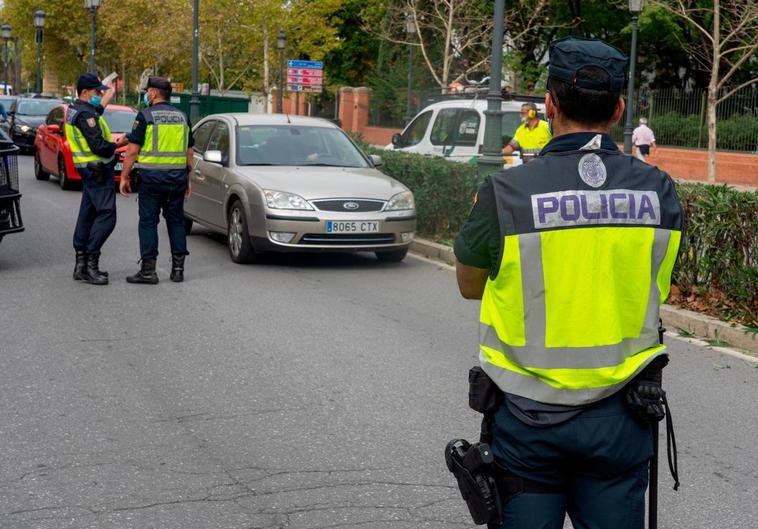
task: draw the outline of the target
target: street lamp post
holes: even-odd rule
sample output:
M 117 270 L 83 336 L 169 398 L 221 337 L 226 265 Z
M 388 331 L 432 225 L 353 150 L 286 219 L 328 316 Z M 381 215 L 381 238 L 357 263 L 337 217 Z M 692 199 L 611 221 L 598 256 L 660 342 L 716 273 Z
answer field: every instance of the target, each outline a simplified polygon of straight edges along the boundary
M 190 121 L 195 124 L 199 119 L 200 114 L 199 81 L 199 0 L 194 0 L 193 5 L 193 35 L 192 58 L 192 73 L 191 71 L 192 92 L 190 102 Z
M 90 50 L 89 71 L 96 74 L 96 13 L 101 4 L 101 0 L 85 0 L 85 6 L 90 12 Z
M 284 32 L 280 30 L 277 35 L 277 45 L 280 55 L 280 61 L 279 84 L 277 96 L 277 105 L 279 114 L 283 112 L 284 69 L 284 52 L 286 44 L 286 36 Z
M 639 16 L 643 8 L 644 0 L 629 0 L 629 10 L 632 16 L 631 20 L 632 28 L 631 55 L 629 74 L 628 87 L 626 117 L 626 121 L 624 129 L 624 150 L 626 154 L 632 154 L 633 116 L 633 102 L 635 82 L 635 75 L 637 52 L 637 40 L 638 22 Z
M 490 81 L 487 99 L 487 108 L 484 112 L 485 116 L 485 131 L 482 154 L 478 160 L 479 172 L 481 177 L 503 169 L 502 110 L 502 97 L 501 86 L 503 47 L 505 7 L 505 0 L 495 0 L 493 36 L 492 37 L 492 51 Z
M 42 90 L 41 65 L 43 34 L 46 13 L 42 10 L 37 10 L 34 14 L 34 23 L 36 30 L 37 57 L 36 62 L 36 74 L 35 93 L 40 94 Z
M 10 39 L 12 30 L 11 26 L 7 24 L 3 24 L 0 28 L 0 35 L 4 42 L 4 54 L 3 58 L 4 72 L 4 88 L 3 93 L 8 95 L 8 58 L 9 54 L 8 47 L 8 42 Z
M 405 123 L 407 126 L 413 118 L 412 105 L 412 85 L 413 63 L 413 45 L 409 44 L 408 54 L 407 95 L 407 101 Z M 413 38 L 413 36 L 416 32 L 416 23 L 414 13 L 409 11 L 405 16 L 405 30 L 409 40 Z

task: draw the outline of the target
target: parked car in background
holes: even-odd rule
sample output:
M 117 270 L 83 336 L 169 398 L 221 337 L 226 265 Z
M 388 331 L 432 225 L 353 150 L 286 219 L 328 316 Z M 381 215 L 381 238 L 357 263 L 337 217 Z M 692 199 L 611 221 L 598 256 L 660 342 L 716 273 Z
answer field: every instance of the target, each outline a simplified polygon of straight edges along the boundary
M 35 98 L 23 98 L 19 97 L 13 101 L 8 112 L 9 116 L 8 129 L 11 140 L 24 152 L 33 150 L 37 128 L 45 121 L 46 117 L 52 108 L 62 103 L 61 99 Z
M 10 110 L 12 105 L 12 104 L 17 98 L 17 96 L 7 95 L 0 95 L 0 104 L 2 104 L 7 115 Z M 3 130 L 7 133 L 8 131 L 8 127 L 4 125 Z
M 452 99 L 435 103 L 424 108 L 408 125 L 402 132 L 394 135 L 392 143 L 384 149 L 442 157 L 459 162 L 468 162 L 480 155 L 484 139 L 485 112 L 488 102 L 484 99 Z M 502 102 L 502 125 L 503 145 L 508 145 L 520 123 L 520 109 L 525 100 L 510 100 Z M 544 119 L 544 103 L 536 103 L 541 119 Z
M 73 157 L 65 135 L 64 127 L 66 115 L 69 105 L 63 104 L 57 106 L 50 111 L 44 122 L 38 129 L 34 144 L 35 151 L 34 158 L 34 167 L 35 177 L 39 180 L 48 180 L 51 175 L 57 176 L 62 189 L 69 189 L 81 182 L 81 177 L 78 173 L 73 163 Z M 122 136 L 131 130 L 138 111 L 131 107 L 116 105 L 109 105 L 105 110 L 103 116 L 111 131 L 114 142 L 118 141 Z M 115 183 L 119 183 L 126 145 L 116 150 L 118 158 L 115 165 Z
M 327 120 L 297 116 L 231 113 L 211 115 L 200 121 L 194 128 L 195 154 L 191 176 L 192 193 L 185 205 L 186 226 L 189 233 L 194 221 L 226 235 L 231 260 L 239 263 L 251 262 L 263 251 L 372 251 L 380 261 L 400 261 L 405 257 L 416 230 L 416 216 L 413 195 L 403 184 L 377 170 L 382 158 L 366 156 L 340 128 Z

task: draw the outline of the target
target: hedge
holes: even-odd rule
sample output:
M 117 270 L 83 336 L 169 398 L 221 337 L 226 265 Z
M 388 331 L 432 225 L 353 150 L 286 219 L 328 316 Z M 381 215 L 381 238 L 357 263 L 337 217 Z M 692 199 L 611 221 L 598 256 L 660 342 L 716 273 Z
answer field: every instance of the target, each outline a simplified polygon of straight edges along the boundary
M 693 294 L 701 296 L 708 292 L 718 292 L 726 301 L 715 309 L 725 319 L 736 319 L 752 327 L 758 326 L 758 191 L 750 192 L 738 191 L 726 186 L 676 183 L 685 212 L 686 228 L 679 259 L 674 272 L 674 281 L 684 295 Z M 421 236 L 435 240 L 452 240 L 468 216 L 480 180 L 475 166 L 412 154 L 388 151 L 380 151 L 364 145 L 365 150 L 382 156 L 384 162 L 380 169 L 408 186 L 414 193 L 418 216 L 418 231 Z

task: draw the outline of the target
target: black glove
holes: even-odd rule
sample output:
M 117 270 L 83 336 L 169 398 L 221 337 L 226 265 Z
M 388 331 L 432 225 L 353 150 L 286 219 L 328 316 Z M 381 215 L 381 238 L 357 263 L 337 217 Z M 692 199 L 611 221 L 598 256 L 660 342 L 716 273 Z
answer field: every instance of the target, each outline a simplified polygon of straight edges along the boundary
M 666 394 L 662 387 L 662 369 L 667 365 L 669 360 L 667 355 L 662 355 L 651 362 L 627 387 L 626 403 L 633 416 L 644 422 L 660 422 L 665 416 L 664 399 Z

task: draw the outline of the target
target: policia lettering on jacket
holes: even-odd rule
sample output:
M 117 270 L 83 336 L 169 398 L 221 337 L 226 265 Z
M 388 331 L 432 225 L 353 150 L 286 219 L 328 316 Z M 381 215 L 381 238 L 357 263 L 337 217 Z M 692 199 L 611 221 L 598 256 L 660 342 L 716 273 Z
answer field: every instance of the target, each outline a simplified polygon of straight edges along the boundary
M 556 135 L 533 162 L 487 178 L 479 190 L 478 199 L 455 244 L 458 281 L 463 297 L 482 300 L 480 318 L 480 368 L 503 398 L 490 400 L 482 435 L 490 442 L 499 484 L 499 505 L 478 521 L 494 528 L 561 528 L 567 512 L 575 527 L 599 529 L 643 529 L 648 466 L 654 449 L 650 421 L 662 419 L 660 371 L 666 363 L 665 346 L 659 341 L 659 306 L 667 296 L 683 229 L 682 209 L 670 176 L 621 152 L 607 132 L 625 111 L 621 95 L 627 58 L 618 50 L 598 40 L 567 38 L 551 43 L 546 109 Z M 465 471 L 466 442 L 448 445 L 446 456 L 466 496 L 487 480 L 467 479 L 482 467 L 479 454 Z

